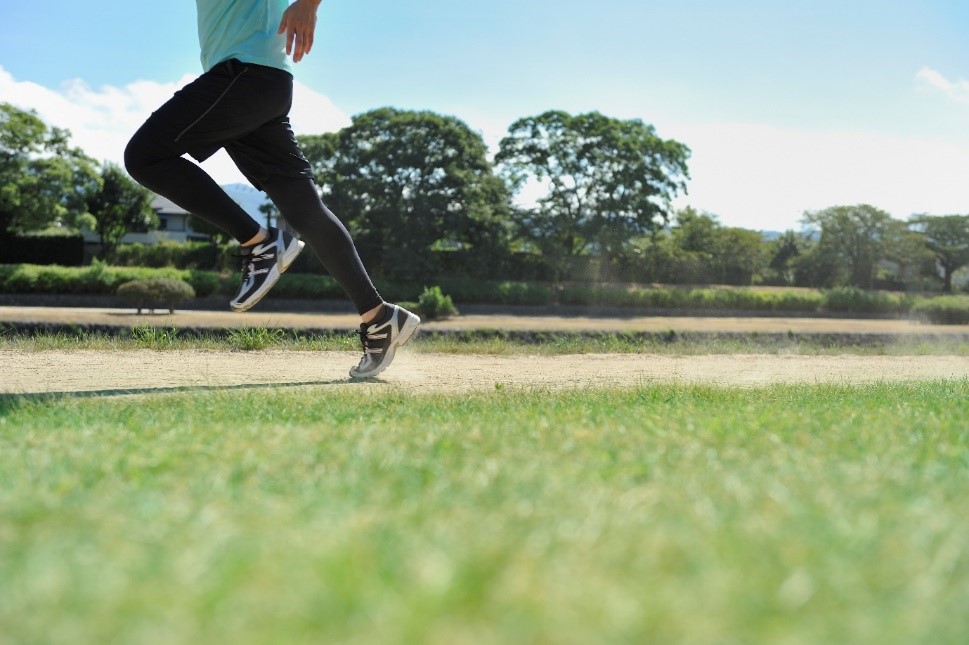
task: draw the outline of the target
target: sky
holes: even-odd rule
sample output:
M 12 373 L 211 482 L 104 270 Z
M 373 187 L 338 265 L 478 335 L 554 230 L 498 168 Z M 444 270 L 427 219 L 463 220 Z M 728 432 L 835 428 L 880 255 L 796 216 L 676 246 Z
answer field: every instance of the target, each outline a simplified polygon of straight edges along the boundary
M 913 214 L 969 214 L 969 75 L 969 3 L 964 0 L 589 0 L 422 0 L 323 0 L 313 52 L 296 66 L 296 98 L 291 122 L 298 135 L 345 128 L 353 115 L 385 105 L 455 115 L 481 134 L 493 152 L 513 121 L 555 108 L 575 114 L 591 111 L 652 124 L 661 138 L 678 140 L 691 148 L 689 191 L 674 202 L 716 215 L 724 225 L 775 231 L 799 228 L 804 213 L 837 205 L 868 203 L 904 220 Z M 47 123 L 71 129 L 73 142 L 98 160 L 119 162 L 127 140 L 149 113 L 200 72 L 194 3 L 184 0 L 127 0 L 19 2 L 0 0 L 0 100 L 36 110 Z M 203 166 L 221 183 L 243 181 L 224 153 Z

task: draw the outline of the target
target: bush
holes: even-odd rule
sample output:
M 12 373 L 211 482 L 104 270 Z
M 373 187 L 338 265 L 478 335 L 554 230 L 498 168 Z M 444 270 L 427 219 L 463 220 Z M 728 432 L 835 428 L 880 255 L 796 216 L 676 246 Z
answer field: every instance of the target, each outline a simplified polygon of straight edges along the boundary
M 27 264 L 9 265 L 0 265 L 0 293 L 21 294 L 81 294 L 104 295 L 114 294 L 120 285 L 135 280 L 163 279 L 189 282 L 200 296 L 215 293 L 231 293 L 238 283 L 230 283 L 233 278 L 225 279 L 215 273 L 199 271 L 188 271 L 169 268 L 159 269 L 132 267 L 113 267 L 96 260 L 89 267 L 44 266 Z
M 439 279 L 438 285 L 458 302 L 470 304 L 544 305 L 553 302 L 554 291 L 544 284 L 515 281 L 492 282 L 467 278 L 452 278 L 448 277 Z
M 816 311 L 819 309 L 823 301 L 823 295 L 815 291 L 780 291 L 776 292 L 771 292 L 772 310 L 784 312 L 793 312 Z
M 181 280 L 159 279 L 150 279 L 148 280 L 136 280 L 124 283 L 117 288 L 116 294 L 137 309 L 138 315 L 144 309 L 166 308 L 173 314 L 175 308 L 183 302 L 195 297 L 195 293 L 192 287 Z
M 497 284 L 491 298 L 501 304 L 522 305 L 538 305 L 550 303 L 553 298 L 552 290 L 542 285 L 530 283 L 505 281 Z
M 316 274 L 301 274 L 287 272 L 281 276 L 279 281 L 270 293 L 270 298 L 342 299 L 346 298 L 345 293 L 333 277 Z
M 937 324 L 969 324 L 969 296 L 941 296 L 919 302 L 912 309 L 912 314 L 916 317 Z
M 548 284 L 517 281 L 486 281 L 450 276 L 437 280 L 437 288 L 458 304 L 525 305 L 541 306 L 552 304 L 617 308 L 629 307 L 700 312 L 748 311 L 753 312 L 839 312 L 901 314 L 909 312 L 916 301 L 915 296 L 885 292 L 870 292 L 855 288 L 837 288 L 822 292 L 811 289 L 778 289 L 613 285 L 575 284 L 557 287 Z M 239 272 L 219 273 L 194 269 L 119 267 L 96 261 L 87 267 L 44 266 L 24 264 L 0 265 L 0 294 L 114 294 L 119 285 L 136 280 L 160 279 L 182 281 L 190 285 L 197 296 L 230 295 L 239 287 Z M 290 271 L 283 275 L 270 294 L 269 298 L 315 299 L 346 299 L 346 293 L 331 276 L 302 274 Z M 380 293 L 390 301 L 417 301 L 422 294 L 420 285 L 377 280 L 376 285 Z
M 134 243 L 121 245 L 115 252 L 114 263 L 119 266 L 134 266 L 159 268 L 168 267 L 183 269 L 196 269 L 217 270 L 224 267 L 223 250 L 216 244 L 209 242 L 181 242 L 161 241 L 153 244 Z
M 444 294 L 439 286 L 425 287 L 419 298 L 417 305 L 418 313 L 427 320 L 434 320 L 447 318 L 458 314 L 458 311 L 453 303 L 452 298 Z
M 823 310 L 834 312 L 869 313 L 903 313 L 909 311 L 914 303 L 914 297 L 874 291 L 868 291 L 855 287 L 839 287 L 825 291 L 821 306 Z
M 823 299 L 820 293 L 808 291 L 767 291 L 738 288 L 691 288 L 668 287 L 654 288 L 634 287 L 573 285 L 562 289 L 559 295 L 559 302 L 563 304 L 616 307 L 643 307 L 668 310 L 723 311 L 816 311 Z
M 229 280 L 225 277 L 211 271 L 189 270 L 187 275 L 184 279 L 195 291 L 196 296 L 204 297 L 220 293 L 229 293 L 231 289 L 228 284 Z

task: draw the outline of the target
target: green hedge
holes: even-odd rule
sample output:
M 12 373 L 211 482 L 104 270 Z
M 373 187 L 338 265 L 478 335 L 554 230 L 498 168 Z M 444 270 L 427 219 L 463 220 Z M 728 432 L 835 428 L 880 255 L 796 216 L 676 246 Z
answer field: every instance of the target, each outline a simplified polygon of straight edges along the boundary
M 240 276 L 237 272 L 221 273 L 191 269 L 128 267 L 108 266 L 96 260 L 90 267 L 67 267 L 52 265 L 0 265 L 0 293 L 15 294 L 74 294 L 113 295 L 120 284 L 136 280 L 161 279 L 180 280 L 191 286 L 197 296 L 232 295 L 238 287 Z M 345 298 L 345 294 L 333 278 L 328 276 L 286 273 L 273 289 L 272 296 L 278 298 L 335 299 Z M 406 291 L 394 285 L 389 285 L 388 293 Z M 413 289 L 414 299 L 420 293 L 419 286 Z
M 0 292 L 11 294 L 81 294 L 112 295 L 121 284 L 136 280 L 160 279 L 181 280 L 190 285 L 198 296 L 205 296 L 217 293 L 229 293 L 239 280 L 234 276 L 224 276 L 211 272 L 165 268 L 113 267 L 96 261 L 88 267 L 65 267 L 53 265 L 0 265 Z
M 563 304 L 620 307 L 630 306 L 660 309 L 678 309 L 700 311 L 722 311 L 727 310 L 740 311 L 789 312 L 817 311 L 824 299 L 820 292 L 804 291 L 761 291 L 739 288 L 656 288 L 571 286 L 563 289 L 559 294 L 559 302 Z
M 275 298 L 298 299 L 302 298 L 311 299 L 337 299 L 346 298 L 345 293 L 332 277 L 319 275 L 287 273 L 282 275 L 279 282 L 273 287 L 269 297 Z
M 535 283 L 504 281 L 489 282 L 466 278 L 446 278 L 433 281 L 447 294 L 459 303 L 472 304 L 540 305 L 554 303 L 554 293 L 552 289 L 545 285 Z M 419 290 L 415 297 L 419 295 Z
M 433 281 L 457 304 L 538 305 L 554 304 L 616 308 L 630 307 L 682 311 L 817 312 L 904 314 L 912 310 L 919 300 L 916 296 L 847 288 L 827 290 L 790 289 L 653 287 L 574 285 L 554 287 L 547 284 L 507 281 L 488 282 L 464 278 L 447 278 Z M 156 278 L 181 280 L 189 284 L 199 297 L 233 294 L 239 283 L 239 274 L 184 269 L 124 267 L 107 266 L 97 261 L 89 267 L 71 267 L 28 265 L 0 265 L 0 293 L 69 294 L 114 294 L 117 287 L 124 282 Z M 330 276 L 290 273 L 284 274 L 271 294 L 270 298 L 345 299 L 345 293 Z M 424 284 L 408 285 L 378 280 L 375 285 L 384 297 L 396 301 L 418 301 Z M 927 317 L 929 309 L 918 309 Z
M 929 322 L 940 324 L 969 324 L 969 296 L 941 296 L 922 301 L 914 305 L 912 309 L 912 314 Z
M 890 293 L 867 291 L 853 287 L 842 287 L 825 291 L 821 307 L 823 311 L 857 313 L 904 313 L 910 311 L 915 303 L 916 297 L 906 294 L 902 295 Z
M 117 266 L 132 267 L 179 268 L 215 270 L 231 266 L 228 251 L 211 242 L 191 242 L 179 243 L 167 241 L 151 244 L 132 243 L 119 246 L 115 253 L 114 262 Z

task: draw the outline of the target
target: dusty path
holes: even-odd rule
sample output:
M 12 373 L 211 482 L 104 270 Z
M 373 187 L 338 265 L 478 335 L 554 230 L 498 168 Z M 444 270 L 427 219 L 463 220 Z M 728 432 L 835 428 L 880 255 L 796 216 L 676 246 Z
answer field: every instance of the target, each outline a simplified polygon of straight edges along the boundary
M 444 321 L 429 322 L 422 325 L 422 330 L 495 329 L 514 331 L 557 330 L 562 331 L 585 331 L 668 332 L 717 332 L 878 334 L 917 335 L 968 335 L 968 325 L 929 325 L 906 320 L 782 317 L 673 317 L 643 316 L 605 317 L 538 315 L 524 316 L 496 315 L 467 315 Z M 358 324 L 356 316 L 349 314 L 319 313 L 291 313 L 251 311 L 242 314 L 225 311 L 178 311 L 174 314 L 135 315 L 132 309 L 114 309 L 0 306 L 0 322 L 33 323 L 63 323 L 92 325 L 131 326 L 147 324 L 164 327 L 226 328 L 224 327 L 351 329 Z
M 277 350 L 249 352 L 195 350 L 177 351 L 134 350 L 130 351 L 46 351 L 0 350 L 3 379 L 0 394 L 157 392 L 179 388 L 217 388 L 273 385 L 294 387 L 304 386 L 363 387 L 373 390 L 396 389 L 415 392 L 458 392 L 494 389 L 498 384 L 508 388 L 582 388 L 612 386 L 627 387 L 661 383 L 700 383 L 724 385 L 757 386 L 778 383 L 857 383 L 969 378 L 969 356 L 805 356 L 749 355 L 666 356 L 634 354 L 606 354 L 555 356 L 487 356 L 431 354 L 404 348 L 393 365 L 379 380 L 363 384 L 349 382 L 347 370 L 360 356 L 350 352 L 314 352 Z
M 392 388 L 414 391 L 456 392 L 494 389 L 497 384 L 513 388 L 579 388 L 676 382 L 752 386 L 774 383 L 861 383 L 881 381 L 969 378 L 969 356 L 812 356 L 756 355 L 667 356 L 654 355 L 500 356 L 445 355 L 420 352 L 420 348 L 406 348 L 381 379 L 364 386 L 374 391 Z M 153 392 L 179 388 L 324 385 L 336 387 L 360 387 L 349 382 L 347 371 L 360 357 L 356 352 L 301 352 L 278 350 L 251 352 L 191 350 L 181 351 L 48 351 L 0 350 L 0 394 Z M 424 330 L 463 329 L 645 331 L 709 332 L 852 333 L 943 336 L 969 333 L 969 326 L 923 325 L 904 320 L 868 320 L 799 318 L 637 317 L 613 318 L 477 315 L 421 325 Z M 147 323 L 159 326 L 234 327 L 354 328 L 357 319 L 352 315 L 334 314 L 186 311 L 171 315 L 136 316 L 129 310 L 34 307 L 0 307 L 0 322 L 65 322 L 75 324 L 128 326 Z

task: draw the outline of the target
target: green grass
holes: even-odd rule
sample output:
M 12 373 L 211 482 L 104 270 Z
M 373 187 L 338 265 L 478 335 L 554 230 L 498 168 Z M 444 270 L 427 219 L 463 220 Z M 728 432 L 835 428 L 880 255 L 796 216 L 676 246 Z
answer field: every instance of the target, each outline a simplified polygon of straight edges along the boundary
M 969 382 L 942 382 L 910 385 L 777 387 L 757 390 L 662 386 L 622 391 L 534 392 L 503 389 L 461 396 L 408 394 L 368 387 L 207 389 L 157 396 L 0 398 L 0 641 L 14 643 L 301 643 L 965 643 L 969 633 Z
M 678 335 L 672 332 L 649 338 L 619 333 L 594 335 L 562 333 L 534 334 L 530 340 L 510 339 L 497 332 L 493 337 L 457 334 L 436 336 L 420 336 L 408 346 L 416 351 L 451 354 L 524 355 L 555 355 L 601 353 L 644 353 L 668 355 L 734 354 L 835 355 L 839 354 L 909 356 L 942 355 L 969 356 L 969 343 L 961 336 L 900 336 L 887 340 L 860 340 L 821 338 L 789 334 L 780 338 L 755 333 L 721 338 L 699 335 Z M 199 337 L 175 329 L 140 324 L 121 336 L 80 330 L 75 333 L 43 333 L 36 335 L 0 331 L 0 349 L 33 351 L 91 349 L 130 350 L 143 349 L 168 350 L 203 349 L 246 351 L 269 349 L 301 351 L 356 351 L 360 348 L 358 336 L 350 332 L 308 336 L 296 330 L 256 328 L 240 328 Z

